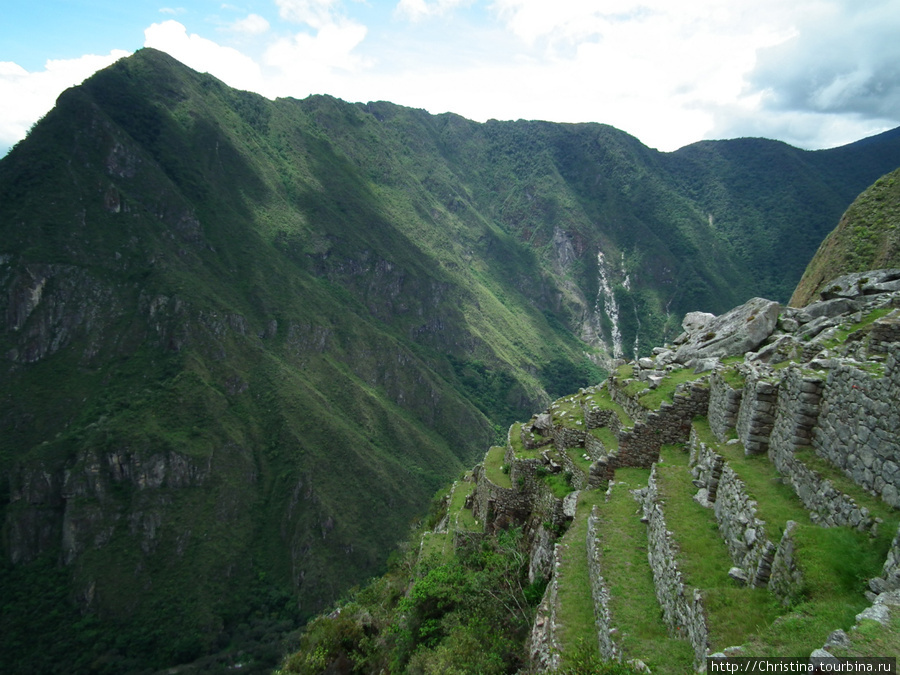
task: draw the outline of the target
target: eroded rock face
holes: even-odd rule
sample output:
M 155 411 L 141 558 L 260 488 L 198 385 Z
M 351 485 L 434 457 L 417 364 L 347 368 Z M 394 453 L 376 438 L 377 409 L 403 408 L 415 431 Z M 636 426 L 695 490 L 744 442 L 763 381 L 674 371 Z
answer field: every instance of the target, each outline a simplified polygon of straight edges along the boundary
M 744 354 L 757 348 L 772 334 L 775 329 L 781 307 L 779 303 L 761 298 L 753 298 L 743 305 L 705 322 L 685 319 L 685 327 L 698 326 L 687 332 L 686 339 L 676 352 L 675 362 L 686 364 L 696 359 L 703 359 L 715 357 L 722 358 Z

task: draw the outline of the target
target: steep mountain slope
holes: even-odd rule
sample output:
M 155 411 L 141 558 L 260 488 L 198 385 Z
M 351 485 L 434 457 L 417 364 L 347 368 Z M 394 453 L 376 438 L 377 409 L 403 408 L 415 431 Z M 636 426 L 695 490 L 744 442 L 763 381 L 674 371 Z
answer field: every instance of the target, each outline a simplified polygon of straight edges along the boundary
M 601 384 L 580 389 L 510 428 L 506 443 L 486 450 L 483 461 L 451 486 L 391 571 L 308 625 L 279 672 L 312 675 L 323 673 L 559 673 L 565 675 L 683 674 L 708 671 L 708 658 L 762 658 L 743 667 L 766 667 L 763 659 L 790 658 L 797 670 L 842 657 L 880 658 L 884 668 L 900 649 L 900 476 L 896 462 L 900 439 L 900 270 L 867 271 L 868 284 L 857 285 L 853 274 L 831 280 L 838 296 L 793 309 L 757 297 L 719 317 L 697 313 L 685 319 L 685 334 L 648 357 L 623 364 Z
M 861 188 L 900 163 L 900 142 L 893 135 L 820 155 L 762 141 L 703 144 L 667 156 L 608 126 L 491 121 L 485 124 L 379 103 L 352 105 L 327 97 L 271 102 L 192 71 L 160 52 L 145 49 L 74 88 L 0 164 L 0 454 L 3 562 L 0 571 L 3 661 L 28 672 L 50 670 L 64 658 L 71 672 L 127 672 L 184 662 L 215 651 L 263 664 L 277 656 L 279 635 L 322 608 L 355 582 L 381 570 L 386 556 L 434 491 L 473 459 L 511 420 L 599 377 L 610 356 L 637 355 L 679 329 L 681 313 L 698 307 L 719 312 L 768 285 L 783 287 L 803 269 L 771 242 L 790 229 L 802 243 L 839 214 Z M 771 199 L 762 189 L 772 162 L 759 157 L 769 148 L 791 165 L 776 181 L 790 198 Z
M 895 171 L 882 177 L 860 195 L 847 210 L 838 225 L 822 243 L 806 270 L 790 301 L 791 306 L 801 307 L 807 304 L 833 279 L 841 275 L 873 269 L 900 267 L 900 171 Z

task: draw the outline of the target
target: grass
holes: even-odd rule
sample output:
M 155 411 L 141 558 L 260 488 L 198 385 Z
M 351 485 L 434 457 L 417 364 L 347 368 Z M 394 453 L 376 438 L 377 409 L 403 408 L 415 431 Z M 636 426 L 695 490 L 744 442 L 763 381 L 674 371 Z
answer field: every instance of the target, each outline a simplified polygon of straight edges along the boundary
M 521 438 L 522 423 L 518 422 L 511 426 L 509 436 L 509 442 L 513 452 L 514 457 L 521 459 L 534 459 L 540 457 L 540 449 L 526 449 Z
M 607 427 L 600 427 L 588 430 L 589 434 L 590 433 L 603 443 L 608 452 L 612 452 L 618 450 L 618 437 Z
M 480 531 L 484 528 L 476 520 L 473 515 L 472 509 L 465 508 L 465 503 L 468 496 L 473 492 L 475 487 L 474 483 L 466 481 L 462 481 L 457 483 L 453 491 L 450 503 L 448 509 L 450 514 L 451 526 L 461 530 L 476 531 Z
M 575 517 L 570 527 L 559 543 L 562 547 L 562 566 L 559 571 L 558 586 L 560 637 L 562 648 L 562 663 L 566 666 L 566 652 L 574 649 L 580 640 L 592 645 L 597 645 L 596 628 L 586 549 L 587 518 L 593 505 L 602 502 L 604 492 L 596 490 L 580 492 Z
M 706 376 L 706 373 L 694 373 L 689 367 L 678 371 L 674 371 L 662 381 L 657 388 L 639 399 L 639 403 L 648 409 L 657 410 L 663 401 L 674 402 L 676 388 L 681 384 L 698 380 Z
M 757 516 L 767 524 L 766 530 L 770 539 L 777 544 L 788 520 L 793 520 L 801 524 L 809 523 L 809 514 L 789 485 L 784 484 L 766 455 L 745 456 L 741 445 L 720 444 L 712 433 L 706 418 L 697 418 L 693 424 L 699 439 L 724 457 L 730 466 L 744 483 L 749 496 L 757 501 Z
M 825 342 L 824 347 L 833 348 L 846 342 L 847 338 L 853 333 L 858 331 L 870 325 L 879 319 L 894 311 L 894 307 L 882 307 L 872 311 L 859 321 L 846 328 L 839 328 L 832 339 Z
M 625 658 L 641 658 L 650 668 L 653 673 L 679 675 L 692 669 L 693 651 L 688 642 L 670 637 L 662 620 L 647 555 L 647 528 L 640 520 L 640 508 L 628 490 L 646 486 L 649 470 L 637 468 L 624 468 L 617 470 L 609 501 L 597 503 L 602 523 L 598 533 L 601 555 L 601 569 L 610 594 L 610 610 L 613 627 L 618 630 L 614 638 Z
M 750 496 L 757 500 L 757 515 L 766 522 L 768 537 L 777 544 L 788 518 L 800 523 L 795 540 L 795 557 L 804 577 L 803 600 L 794 607 L 777 609 L 782 615 L 769 624 L 747 634 L 743 640 L 748 653 L 758 656 L 805 656 L 822 645 L 830 632 L 838 628 L 848 629 L 853 623 L 855 615 L 868 604 L 863 595 L 867 579 L 879 575 L 888 548 L 896 528 L 897 516 L 855 487 L 861 505 L 871 506 L 870 513 L 886 518 L 875 538 L 846 527 L 825 528 L 810 524 L 808 513 L 790 487 L 780 482 L 774 469 L 765 456 L 745 456 L 739 446 L 718 445 L 712 435 L 704 417 L 693 422 L 700 438 L 720 452 L 744 482 Z M 706 606 L 711 617 L 728 611 L 729 593 L 710 594 Z M 827 462 L 818 457 L 821 468 L 828 470 Z M 673 525 L 670 518 L 670 526 L 680 535 L 681 530 Z
M 714 651 L 742 643 L 748 636 L 767 628 L 782 611 L 773 596 L 764 589 L 740 588 L 728 576 L 727 572 L 733 564 L 719 532 L 713 511 L 703 507 L 692 499 L 696 488 L 692 485 L 687 455 L 682 446 L 663 446 L 661 453 L 662 462 L 657 468 L 660 497 L 663 501 L 667 525 L 672 532 L 679 550 L 678 561 L 686 585 L 690 588 L 696 587 L 702 590 L 707 616 L 710 647 Z
M 843 648 L 832 648 L 832 652 L 835 656 L 846 657 L 873 656 L 896 657 L 900 656 L 900 612 L 893 610 L 888 625 L 884 626 L 874 620 L 863 620 L 857 630 L 848 631 L 851 643 L 849 647 Z
M 497 486 L 511 489 L 512 485 L 508 468 L 504 463 L 505 449 L 500 446 L 493 446 L 489 450 L 485 457 L 484 465 L 487 478 Z
M 802 447 L 795 450 L 795 456 L 809 468 L 819 473 L 823 478 L 831 481 L 834 487 L 854 499 L 859 506 L 867 508 L 873 517 L 880 517 L 885 522 L 879 526 L 881 530 L 888 531 L 891 537 L 895 533 L 900 522 L 900 514 L 878 498 L 874 497 L 858 485 L 837 467 L 827 460 L 817 455 L 811 447 Z
M 621 405 L 613 401 L 608 390 L 605 386 L 599 391 L 591 395 L 587 395 L 584 400 L 586 405 L 594 404 L 601 409 L 614 411 L 623 427 L 632 427 L 634 423 Z
M 581 398 L 576 395 L 559 399 L 550 406 L 554 424 L 561 424 L 572 427 L 577 420 L 583 422 L 583 410 L 581 404 Z

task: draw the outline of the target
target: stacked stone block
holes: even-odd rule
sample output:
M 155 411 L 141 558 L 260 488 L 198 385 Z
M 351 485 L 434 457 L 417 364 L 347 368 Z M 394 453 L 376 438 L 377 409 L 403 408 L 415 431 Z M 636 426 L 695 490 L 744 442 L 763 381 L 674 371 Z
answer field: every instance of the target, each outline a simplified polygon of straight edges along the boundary
M 676 561 L 676 547 L 667 528 L 662 506 L 658 497 L 656 481 L 656 465 L 654 465 L 646 488 L 634 492 L 637 500 L 643 505 L 643 519 L 648 525 L 648 559 L 653 575 L 657 599 L 662 610 L 664 622 L 674 637 L 689 641 L 694 651 L 695 666 L 699 668 L 705 661 L 708 643 L 708 632 L 701 594 L 698 589 L 687 589 Z
M 659 410 L 647 414 L 644 421 L 635 423 L 633 429 L 624 431 L 619 434 L 619 447 L 614 460 L 612 455 L 609 460 L 616 466 L 648 467 L 658 460 L 661 445 L 687 442 L 690 435 L 691 424 L 694 417 L 705 414 L 709 406 L 709 390 L 704 381 L 684 384 L 676 392 L 673 403 L 663 402 Z
M 767 380 L 755 375 L 749 375 L 744 388 L 736 425 L 737 434 L 748 455 L 766 453 L 775 419 L 776 402 L 778 397 L 778 384 Z
M 619 650 L 612 637 L 612 621 L 609 606 L 609 592 L 602 574 L 600 558 L 599 542 L 597 532 L 601 525 L 598 510 L 595 505 L 587 521 L 587 536 L 586 541 L 589 573 L 591 589 L 598 639 L 599 650 L 602 658 L 606 660 L 614 660 L 619 658 Z
M 720 533 L 734 563 L 741 571 L 741 578 L 745 578 L 750 585 L 763 586 L 767 584 L 776 548 L 766 535 L 766 523 L 757 517 L 756 502 L 749 498 L 745 484 L 721 456 L 697 438 L 696 433 L 692 432 L 690 446 L 692 472 L 695 477 L 694 484 L 701 489 L 698 501 L 713 508 Z
M 832 462 L 861 487 L 881 496 L 884 501 L 895 508 L 900 508 L 900 389 L 900 368 L 895 354 L 889 354 L 885 362 L 884 374 L 870 374 L 851 365 L 841 365 L 831 370 L 823 394 L 818 426 L 814 429 L 812 444 L 816 453 Z
M 810 445 L 814 429 L 817 425 L 825 383 L 824 379 L 817 375 L 804 375 L 802 370 L 792 366 L 786 370 L 780 383 L 774 423 L 769 443 L 770 459 L 773 452 L 797 447 Z
M 804 374 L 799 368 L 791 368 L 786 371 L 781 383 L 775 420 L 767 454 L 777 470 L 790 484 L 810 514 L 812 521 L 827 527 L 838 526 L 850 526 L 862 531 L 870 530 L 876 524 L 867 509 L 858 505 L 855 500 L 835 487 L 831 481 L 825 479 L 795 455 L 796 447 L 809 445 L 814 434 L 818 433 L 820 404 L 827 389 L 825 381 L 814 375 Z
M 796 563 L 794 536 L 798 526 L 795 521 L 789 520 L 786 525 L 774 557 L 768 585 L 768 589 L 786 605 L 793 603 L 802 597 L 804 582 L 803 577 Z
M 713 433 L 720 442 L 724 442 L 727 438 L 730 431 L 736 427 L 743 393 L 743 389 L 734 389 L 726 382 L 720 371 L 715 371 L 710 377 L 710 399 L 708 413 L 709 424 Z

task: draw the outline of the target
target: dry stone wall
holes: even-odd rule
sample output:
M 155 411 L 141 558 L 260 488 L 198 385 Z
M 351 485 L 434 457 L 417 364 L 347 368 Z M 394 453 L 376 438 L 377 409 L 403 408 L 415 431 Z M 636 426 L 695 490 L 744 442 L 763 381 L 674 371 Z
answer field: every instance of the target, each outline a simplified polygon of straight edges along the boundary
M 559 607 L 558 590 L 559 571 L 562 565 L 562 556 L 560 546 L 556 545 L 554 549 L 553 564 L 554 571 L 541 602 L 538 606 L 529 641 L 529 655 L 532 666 L 539 672 L 553 672 L 559 668 L 561 646 L 558 634 L 557 616 Z
M 804 582 L 803 577 L 796 563 L 794 536 L 798 525 L 795 521 L 789 520 L 786 524 L 782 537 L 775 553 L 768 585 L 768 589 L 786 605 L 791 604 L 801 598 L 804 588 Z
M 636 422 L 632 429 L 621 431 L 618 437 L 619 446 L 613 462 L 614 466 L 648 467 L 658 460 L 660 445 L 686 442 L 689 438 L 692 420 L 696 416 L 706 414 L 709 406 L 709 390 L 705 382 L 694 382 L 680 387 L 676 392 L 673 403 L 663 402 L 658 411 L 646 412 L 643 421 Z
M 695 483 L 700 489 L 697 501 L 713 508 L 720 533 L 734 563 L 741 571 L 741 578 L 752 586 L 764 586 L 768 581 L 776 547 L 767 537 L 765 523 L 757 515 L 757 503 L 749 497 L 744 483 L 723 458 L 704 443 L 692 432 L 690 443 L 690 460 Z
M 769 438 L 773 428 L 775 408 L 778 392 L 778 384 L 762 378 L 755 374 L 751 374 L 747 378 L 736 423 L 738 438 L 743 445 L 747 454 L 763 454 L 768 450 Z
M 615 660 L 619 658 L 619 649 L 612 637 L 612 620 L 609 608 L 609 592 L 602 573 L 598 535 L 598 531 L 601 525 L 598 509 L 594 506 L 587 522 L 587 535 L 586 539 L 588 566 L 599 648 L 601 657 L 606 660 Z
M 708 643 L 708 632 L 701 594 L 698 589 L 688 589 L 684 583 L 676 562 L 676 546 L 667 528 L 662 506 L 658 497 L 656 481 L 656 465 L 654 464 L 647 486 L 634 494 L 643 507 L 643 520 L 648 524 L 648 559 L 653 574 L 656 596 L 661 608 L 664 621 L 673 637 L 688 640 L 694 650 L 695 666 L 699 667 L 705 661 Z
M 900 508 L 900 459 L 897 454 L 900 435 L 900 371 L 895 354 L 889 354 L 885 363 L 883 375 L 872 375 L 852 365 L 839 365 L 831 370 L 823 393 L 818 426 L 813 430 L 812 443 L 816 453 L 832 462 L 860 486 L 881 496 L 884 501 L 895 508 Z
M 743 393 L 743 388 L 734 389 L 725 380 L 721 373 L 717 371 L 710 375 L 710 397 L 708 413 L 709 424 L 718 441 L 723 442 L 728 438 L 728 433 L 736 427 Z

